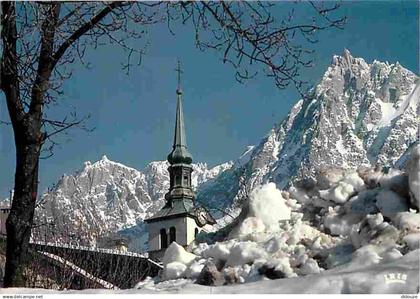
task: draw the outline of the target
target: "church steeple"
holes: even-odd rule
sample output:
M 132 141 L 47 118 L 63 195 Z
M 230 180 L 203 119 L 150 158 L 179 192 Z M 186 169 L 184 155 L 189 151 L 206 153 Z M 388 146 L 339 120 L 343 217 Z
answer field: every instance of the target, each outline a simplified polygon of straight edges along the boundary
M 178 84 L 176 92 L 177 98 L 176 118 L 172 151 L 168 156 L 169 165 L 168 170 L 170 178 L 170 184 L 169 189 L 165 196 L 166 204 L 153 216 L 145 220 L 148 224 L 149 230 L 149 253 L 152 258 L 162 258 L 165 250 L 171 242 L 176 242 L 185 247 L 189 245 L 206 224 L 215 224 L 216 222 L 206 209 L 195 202 L 195 194 L 192 185 L 191 175 L 193 171 L 192 161 L 192 157 L 187 148 L 182 101 L 181 76 L 182 71 L 178 60 L 178 66 L 176 70 L 178 74 Z
M 173 144 L 173 148 L 172 152 L 168 156 L 168 160 L 171 165 L 180 163 L 187 164 L 191 164 L 192 160 L 192 156 L 189 152 L 187 148 L 184 120 L 182 102 L 181 76 L 182 71 L 180 67 L 180 63 L 178 60 L 178 66 L 176 70 L 178 73 L 178 86 L 176 91 L 177 97 L 176 121 L 175 126 L 174 139 Z
M 180 62 L 178 60 L 178 66 L 176 70 L 178 74 L 178 86 L 176 91 L 177 97 L 177 103 L 175 127 L 174 133 L 173 148 L 171 152 L 168 156 L 168 161 L 170 165 L 168 169 L 170 176 L 170 190 L 165 196 L 169 204 L 170 203 L 177 199 L 184 200 L 190 200 L 194 199 L 194 194 L 191 183 L 192 164 L 192 157 L 187 148 L 183 111 L 182 103 L 181 74 Z

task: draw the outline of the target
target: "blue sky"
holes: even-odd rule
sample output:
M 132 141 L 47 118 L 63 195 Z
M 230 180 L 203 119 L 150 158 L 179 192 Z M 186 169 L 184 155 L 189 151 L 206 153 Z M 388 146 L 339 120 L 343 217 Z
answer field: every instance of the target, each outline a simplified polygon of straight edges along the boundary
M 171 149 L 175 112 L 176 75 L 174 71 L 177 58 L 181 59 L 183 69 L 184 111 L 186 122 L 187 142 L 196 162 L 205 162 L 211 166 L 236 158 L 243 152 L 247 145 L 257 144 L 268 131 L 285 117 L 291 107 L 299 98 L 295 89 L 278 90 L 270 79 L 262 76 L 242 84 L 235 82 L 233 68 L 221 63 L 219 54 L 209 51 L 201 52 L 195 48 L 193 31 L 186 27 L 175 27 L 175 36 L 170 35 L 165 25 L 159 25 L 150 29 L 150 45 L 140 67 L 133 68 L 129 76 L 125 75 L 120 66 L 123 57 L 121 51 L 108 47 L 88 52 L 86 58 L 94 67 L 88 71 L 79 65 L 74 65 L 74 76 L 66 82 L 62 105 L 55 109 L 61 114 L 67 107 L 76 106 L 80 114 L 92 113 L 88 125 L 96 128 L 92 133 L 74 129 L 67 135 L 60 137 L 61 145 L 56 148 L 54 156 L 40 163 L 40 191 L 43 191 L 64 173 L 70 174 L 84 166 L 83 161 L 96 161 L 106 154 L 108 158 L 141 170 L 150 161 L 165 159 Z M 397 61 L 418 74 L 418 1 L 358 2 L 348 1 L 343 3 L 342 12 L 349 20 L 344 30 L 332 30 L 321 34 L 319 43 L 313 46 L 316 51 L 316 65 L 302 74 L 315 85 L 331 61 L 332 55 L 342 53 L 344 48 L 348 48 L 354 56 L 362 57 L 369 62 L 375 59 L 393 63 Z M 0 198 L 6 197 L 13 185 L 15 153 L 11 126 L 0 125 Z M 9 120 L 6 111 L 4 95 L 0 93 L 0 120 Z

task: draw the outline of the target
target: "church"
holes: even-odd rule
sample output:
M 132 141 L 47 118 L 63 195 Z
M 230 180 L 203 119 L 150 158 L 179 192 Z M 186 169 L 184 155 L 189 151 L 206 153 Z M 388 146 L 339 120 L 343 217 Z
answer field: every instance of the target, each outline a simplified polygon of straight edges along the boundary
M 186 247 L 192 243 L 199 232 L 207 225 L 212 225 L 216 223 L 214 219 L 205 208 L 198 205 L 195 200 L 195 194 L 191 182 L 191 175 L 193 171 L 192 164 L 192 156 L 189 152 L 187 147 L 183 113 L 182 98 L 183 93 L 181 87 L 180 77 L 182 72 L 178 60 L 178 87 L 176 91 L 177 101 L 175 128 L 174 134 L 173 147 L 167 158 L 170 165 L 168 169 L 170 177 L 170 186 L 169 190 L 165 195 L 165 204 L 162 209 L 150 218 L 144 220 L 148 224 L 149 240 L 148 238 L 149 250 L 149 256 L 158 260 L 162 258 L 166 248 L 173 242 L 175 242 L 182 246 Z

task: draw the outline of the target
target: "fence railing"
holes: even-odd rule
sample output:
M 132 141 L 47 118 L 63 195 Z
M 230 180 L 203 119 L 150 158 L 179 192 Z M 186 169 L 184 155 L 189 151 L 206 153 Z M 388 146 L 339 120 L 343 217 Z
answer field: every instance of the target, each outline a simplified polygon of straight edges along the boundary
M 159 263 L 150 259 L 147 252 L 143 253 L 132 252 L 130 251 L 126 251 L 114 249 L 95 247 L 91 246 L 91 247 L 87 246 L 68 244 L 64 244 L 56 242 L 31 241 L 30 244 L 53 247 L 70 249 L 77 250 L 82 250 L 87 251 L 104 253 L 111 254 L 135 257 L 146 259 L 150 262 L 159 267 L 162 268 L 162 265 Z

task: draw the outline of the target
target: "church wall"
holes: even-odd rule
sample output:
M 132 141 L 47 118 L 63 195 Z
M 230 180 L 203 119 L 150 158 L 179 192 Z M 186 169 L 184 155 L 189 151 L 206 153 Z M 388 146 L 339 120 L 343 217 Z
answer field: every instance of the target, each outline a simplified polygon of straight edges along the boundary
M 187 228 L 190 224 L 186 221 L 191 218 L 182 217 L 182 218 L 167 219 L 162 221 L 153 222 L 148 224 L 149 228 L 149 251 L 157 250 L 161 249 L 160 246 L 160 229 L 165 228 L 169 241 L 169 230 L 173 225 L 176 229 L 176 242 L 180 245 L 188 245 L 191 241 L 189 242 L 187 235 Z
M 202 231 L 201 230 L 197 225 L 194 219 L 189 217 L 187 219 L 187 244 L 189 244 L 195 240 L 195 228 L 198 228 L 198 231 Z

